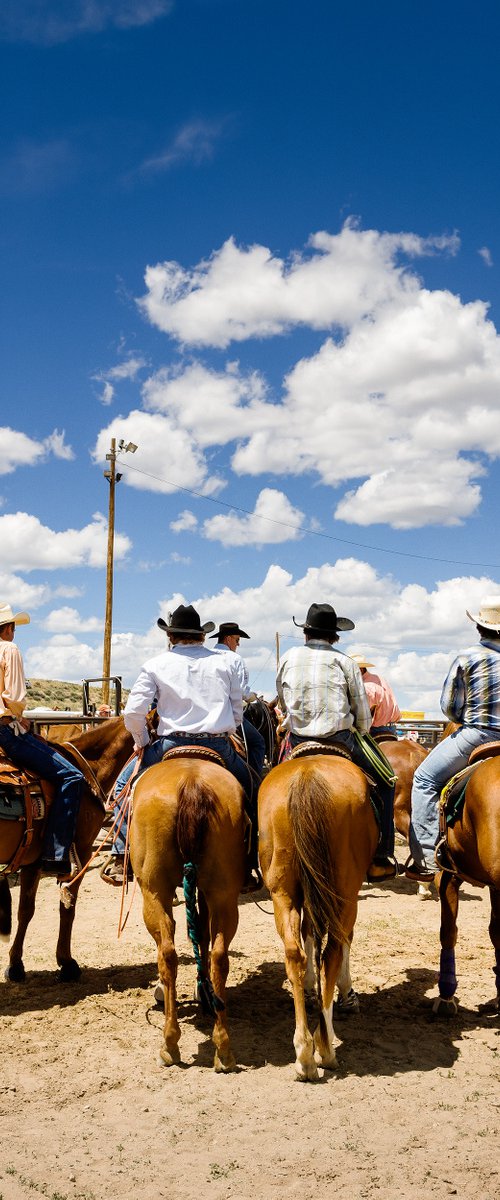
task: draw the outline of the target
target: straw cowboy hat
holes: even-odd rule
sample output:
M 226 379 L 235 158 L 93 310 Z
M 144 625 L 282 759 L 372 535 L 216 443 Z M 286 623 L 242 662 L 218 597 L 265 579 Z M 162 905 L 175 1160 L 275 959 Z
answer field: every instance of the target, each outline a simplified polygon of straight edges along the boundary
M 350 619 L 342 617 L 338 617 L 333 607 L 328 604 L 312 604 L 307 612 L 306 619 L 304 623 L 297 622 L 293 616 L 293 621 L 296 626 L 302 628 L 306 631 L 320 634 L 333 635 L 338 631 L 345 631 L 354 629 L 355 625 Z
M 11 606 L 7 604 L 0 604 L 0 626 L 6 624 L 14 623 L 17 625 L 25 625 L 30 623 L 30 616 L 25 612 L 13 613 Z
M 366 659 L 363 655 L 359 654 L 354 654 L 350 656 L 352 659 L 358 666 L 360 670 L 367 669 L 374 666 L 374 664 Z
M 466 614 L 473 622 L 493 631 L 500 631 L 500 595 L 491 595 L 485 597 L 481 600 L 479 613 L 473 614 L 466 610 Z
M 214 634 L 210 634 L 211 638 L 216 638 L 220 641 L 229 636 L 238 636 L 247 639 L 251 636 L 240 628 L 236 622 L 226 622 L 220 624 L 218 631 Z
M 202 625 L 200 619 L 199 615 L 192 605 L 185 606 L 181 604 L 173 613 L 169 614 L 168 623 L 161 618 L 157 619 L 157 624 L 161 629 L 169 634 L 194 635 L 202 633 L 207 634 L 211 632 L 215 627 L 215 623 L 210 621 Z

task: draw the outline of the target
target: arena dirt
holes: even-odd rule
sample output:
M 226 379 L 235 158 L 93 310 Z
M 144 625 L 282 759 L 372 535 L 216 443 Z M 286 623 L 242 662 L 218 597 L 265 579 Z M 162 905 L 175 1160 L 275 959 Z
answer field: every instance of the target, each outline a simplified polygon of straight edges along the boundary
M 430 1019 L 439 956 L 437 899 L 421 902 L 407 881 L 362 889 L 352 957 L 352 974 L 361 1002 L 361 1014 L 336 1023 L 339 1069 L 316 1085 L 295 1083 L 293 1068 L 293 1006 L 269 899 L 241 899 L 239 928 L 232 948 L 227 1007 L 239 1073 L 223 1076 L 213 1073 L 210 1025 L 193 1004 L 194 969 L 181 906 L 177 911 L 182 1066 L 168 1069 L 158 1066 L 162 1014 L 154 1003 L 155 949 L 142 923 L 140 895 L 136 895 L 123 935 L 117 939 L 120 892 L 104 885 L 93 868 L 81 889 L 75 925 L 74 951 L 84 971 L 79 985 L 61 985 L 56 978 L 54 956 L 58 910 L 57 884 L 47 879 L 41 883 L 38 908 L 26 941 L 26 984 L 0 983 L 2 1068 L 0 1090 L 2 1120 L 0 1200 L 46 1197 L 50 1200 L 102 1200 L 135 1196 L 150 1200 L 299 1200 L 333 1197 L 337 1200 L 398 1200 L 402 1197 L 452 1196 L 491 1199 L 500 1197 L 500 1161 L 498 1153 L 500 1040 L 498 1019 L 488 1005 L 494 994 L 488 894 L 466 886 L 461 904 L 458 955 L 460 1015 L 450 1022 Z

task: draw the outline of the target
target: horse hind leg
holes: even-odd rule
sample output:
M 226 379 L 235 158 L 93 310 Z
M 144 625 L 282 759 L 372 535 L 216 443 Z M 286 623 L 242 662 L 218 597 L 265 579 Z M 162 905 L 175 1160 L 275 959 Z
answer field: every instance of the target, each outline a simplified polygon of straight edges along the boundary
M 329 937 L 324 951 L 321 969 L 321 1010 L 319 1023 L 314 1034 L 314 1053 L 316 1062 L 325 1069 L 334 1070 L 337 1066 L 333 1020 L 333 1001 L 336 982 L 342 964 L 343 946 L 337 939 Z
M 165 1018 L 163 1034 L 163 1044 L 160 1050 L 160 1066 L 171 1066 L 180 1063 L 179 1044 L 181 1033 L 177 1015 L 176 992 L 176 983 L 178 959 L 174 944 L 175 922 L 171 912 L 173 896 L 162 903 L 157 893 L 153 893 L 143 885 L 143 912 L 145 925 L 157 944 L 159 977 L 162 985 Z
M 337 1012 L 339 1016 L 344 1017 L 359 1013 L 360 1005 L 358 996 L 352 985 L 352 981 L 350 971 L 350 954 L 351 942 L 342 944 L 342 960 L 337 981 L 338 992 L 337 1001 Z
M 40 877 L 38 867 L 34 865 L 23 867 L 20 872 L 20 890 L 16 933 L 9 954 L 9 965 L 5 972 L 5 978 L 12 982 L 24 982 L 26 977 L 23 959 L 23 951 L 25 935 L 35 911 L 36 895 Z
M 215 1047 L 214 1068 L 216 1072 L 225 1073 L 237 1070 L 237 1064 L 231 1047 L 227 1019 L 227 1013 L 225 1004 L 226 986 L 229 969 L 229 947 L 235 935 L 238 923 L 238 894 L 229 897 L 225 896 L 223 902 L 218 898 L 217 907 L 211 906 L 209 901 L 211 939 L 210 968 L 211 983 L 216 996 L 225 1006 L 216 1012 L 212 1038 Z
M 4 876 L 0 878 L 0 940 L 9 942 L 12 928 L 12 903 L 10 887 L 7 878 Z
M 292 987 L 295 1015 L 295 1028 L 293 1041 L 296 1055 L 295 1070 L 297 1079 L 302 1082 L 316 1082 L 319 1077 L 314 1055 L 314 1046 L 313 1039 L 308 1027 L 305 1001 L 304 982 L 306 974 L 307 958 L 301 945 L 300 930 L 300 914 L 290 897 L 273 893 L 272 896 L 277 930 L 284 943 L 286 973 Z
M 491 917 L 489 927 L 489 934 L 495 953 L 495 964 L 493 969 L 496 983 L 496 1009 L 500 1014 L 500 892 L 498 889 L 490 888 L 491 910 Z

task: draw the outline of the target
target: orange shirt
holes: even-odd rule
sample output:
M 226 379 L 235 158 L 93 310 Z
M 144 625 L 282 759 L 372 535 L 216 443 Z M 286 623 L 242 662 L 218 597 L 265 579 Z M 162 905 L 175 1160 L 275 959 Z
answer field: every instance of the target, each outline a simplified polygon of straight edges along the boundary
M 26 686 L 22 656 L 16 643 L 0 639 L 0 716 L 10 716 L 21 717 L 25 706 L 26 696 Z
M 374 672 L 365 671 L 363 675 L 363 681 L 372 713 L 372 728 L 394 724 L 400 719 L 401 714 L 390 685 L 384 679 Z

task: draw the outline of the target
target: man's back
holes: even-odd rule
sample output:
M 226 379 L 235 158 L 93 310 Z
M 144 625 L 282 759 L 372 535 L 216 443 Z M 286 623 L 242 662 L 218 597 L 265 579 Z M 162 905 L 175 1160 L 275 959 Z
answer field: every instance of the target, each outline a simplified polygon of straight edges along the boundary
M 311 639 L 305 645 L 293 647 L 285 653 L 279 664 L 277 679 L 277 692 L 289 716 L 291 732 L 303 737 L 327 737 L 340 730 L 349 730 L 355 725 L 362 733 L 367 732 L 370 726 L 370 713 L 360 671 L 351 659 L 326 641 Z
M 158 735 L 165 735 L 176 730 L 185 730 L 192 733 L 231 733 L 242 718 L 242 693 L 237 667 L 229 655 L 217 655 L 200 643 L 174 645 L 170 651 L 157 656 L 145 663 L 128 698 L 125 713 L 127 727 L 135 734 L 135 718 L 143 718 L 150 706 L 153 696 L 157 695 Z

